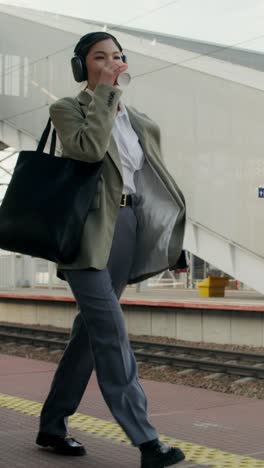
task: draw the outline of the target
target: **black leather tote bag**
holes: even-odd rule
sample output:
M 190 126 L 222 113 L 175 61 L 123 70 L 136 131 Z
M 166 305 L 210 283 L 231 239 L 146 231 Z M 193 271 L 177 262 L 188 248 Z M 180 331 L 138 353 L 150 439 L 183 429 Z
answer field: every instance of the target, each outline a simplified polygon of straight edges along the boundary
M 103 161 L 90 163 L 72 159 L 68 157 L 55 157 L 56 137 L 56 131 L 53 129 L 49 154 L 43 152 L 51 129 L 51 121 L 50 118 L 42 135 L 36 151 L 20 151 L 15 168 L 0 208 L 0 248 L 6 250 L 46 259 L 54 262 L 68 263 L 73 262 L 79 251 L 82 233 L 85 221 L 90 209 L 103 168 Z

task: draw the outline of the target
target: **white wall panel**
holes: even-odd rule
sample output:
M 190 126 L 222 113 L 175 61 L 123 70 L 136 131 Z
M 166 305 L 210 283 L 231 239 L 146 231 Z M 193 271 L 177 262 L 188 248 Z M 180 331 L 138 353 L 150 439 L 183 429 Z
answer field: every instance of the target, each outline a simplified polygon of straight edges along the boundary
M 153 117 L 162 127 L 162 143 L 167 164 L 186 197 L 189 217 L 219 234 L 264 257 L 264 222 L 263 218 L 264 200 L 257 198 L 257 187 L 264 184 L 264 142 L 263 121 L 264 95 L 262 91 L 198 72 L 179 67 L 158 72 L 134 81 L 129 90 L 129 101 L 135 106 Z

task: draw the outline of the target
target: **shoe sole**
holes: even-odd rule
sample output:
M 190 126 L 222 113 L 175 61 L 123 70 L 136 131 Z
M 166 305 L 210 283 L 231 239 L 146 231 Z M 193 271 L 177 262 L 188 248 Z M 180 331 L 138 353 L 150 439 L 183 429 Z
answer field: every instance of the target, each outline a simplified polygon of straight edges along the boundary
M 66 450 L 59 447 L 54 446 L 44 442 L 36 442 L 39 446 L 44 448 L 48 448 L 52 449 L 55 453 L 68 456 L 82 456 L 86 455 L 86 451 L 84 447 L 80 447 L 73 449 Z
M 178 463 L 179 463 L 185 459 L 185 455 L 179 455 L 178 453 L 177 457 L 173 457 L 165 462 L 162 462 L 155 464 L 154 465 L 152 461 L 149 465 L 149 463 L 145 463 L 141 464 L 141 468 L 163 468 L 174 465 Z
M 53 447 L 54 452 L 61 455 L 70 456 L 82 456 L 86 455 L 86 452 L 84 448 L 80 448 L 76 451 L 65 451 L 55 447 L 54 449 Z M 75 450 L 74 448 L 73 450 Z

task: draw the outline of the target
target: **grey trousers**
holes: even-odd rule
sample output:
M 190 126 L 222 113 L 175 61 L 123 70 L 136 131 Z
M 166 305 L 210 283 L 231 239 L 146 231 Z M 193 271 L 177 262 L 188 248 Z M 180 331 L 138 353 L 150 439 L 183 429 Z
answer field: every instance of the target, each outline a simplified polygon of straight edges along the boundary
M 105 401 L 114 417 L 132 442 L 136 446 L 158 437 L 157 430 L 149 423 L 147 415 L 147 400 L 142 387 L 139 382 L 136 361 L 128 339 L 123 315 L 119 300 L 122 293 L 127 284 L 135 246 L 137 221 L 132 207 L 120 208 L 107 268 L 102 270 L 91 269 L 79 270 L 67 270 L 63 271 L 75 297 L 79 311 L 75 319 L 72 330 L 70 340 L 61 359 L 53 379 L 49 393 L 42 410 L 40 420 L 40 431 L 63 436 L 67 434 L 67 417 L 75 412 L 80 402 L 94 368 L 95 369 L 99 386 Z

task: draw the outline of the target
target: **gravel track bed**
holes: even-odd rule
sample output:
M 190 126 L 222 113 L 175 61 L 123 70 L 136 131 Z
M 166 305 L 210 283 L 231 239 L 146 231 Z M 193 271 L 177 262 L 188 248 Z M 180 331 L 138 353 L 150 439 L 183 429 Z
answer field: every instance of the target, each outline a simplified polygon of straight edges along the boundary
M 146 341 L 158 343 L 171 344 L 176 344 L 190 346 L 199 347 L 203 347 L 215 349 L 220 349 L 234 351 L 249 352 L 264 353 L 264 347 L 256 347 L 245 345 L 235 345 L 224 344 L 197 342 L 187 341 L 168 337 L 160 336 L 138 335 L 129 334 L 130 340 Z M 62 332 L 66 334 L 70 335 L 70 329 L 64 329 L 48 325 L 43 326 L 39 325 L 30 325 L 30 328 L 41 331 L 44 328 L 50 331 L 55 331 Z M 13 323 L 14 326 L 20 326 L 20 323 Z M 4 324 L 9 325 L 8 322 Z
M 260 353 L 264 354 L 264 347 L 256 347 L 245 345 L 237 345 L 225 344 L 197 342 L 188 341 L 182 340 L 166 337 L 161 336 L 135 335 L 130 334 L 129 336 L 131 340 L 136 341 L 145 341 L 164 344 L 170 344 L 192 346 L 196 347 L 216 349 L 230 351 L 248 352 L 255 353 Z
M 183 370 L 168 366 L 155 366 L 144 363 L 139 363 L 139 374 L 141 378 L 152 380 L 160 381 L 206 389 L 258 399 L 264 399 L 264 379 L 253 379 L 239 383 L 234 383 L 239 380 L 238 376 L 223 375 L 217 378 L 207 379 L 205 378 L 213 373 L 196 370 L 187 374 L 178 374 Z M 4 354 L 15 355 L 28 358 L 58 363 L 64 351 L 48 351 L 44 348 L 38 348 L 28 345 L 18 345 L 16 344 L 0 343 L 0 353 Z M 221 345 L 213 343 L 202 343 L 190 342 L 161 337 L 138 336 L 130 335 L 130 340 L 137 340 L 164 343 L 188 345 L 191 346 L 204 347 L 237 351 L 246 351 L 264 353 L 264 347 L 257 347 L 230 345 Z

